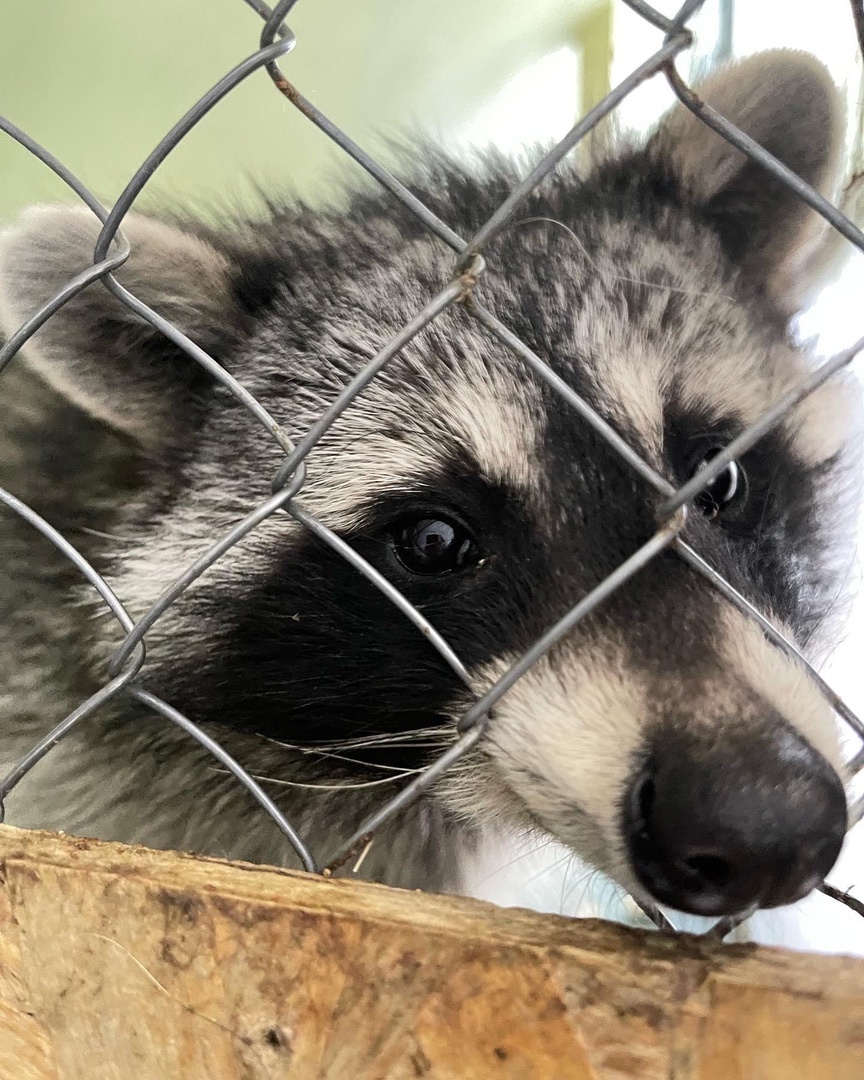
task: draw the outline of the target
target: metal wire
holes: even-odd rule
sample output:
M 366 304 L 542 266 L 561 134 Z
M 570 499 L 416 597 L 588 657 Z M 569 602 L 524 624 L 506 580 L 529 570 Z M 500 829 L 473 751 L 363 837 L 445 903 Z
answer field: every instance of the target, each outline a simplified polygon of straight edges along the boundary
M 69 281 L 0 347 L 0 374 L 38 329 L 77 294 L 99 281 L 119 300 L 187 354 L 235 397 L 261 425 L 285 456 L 273 480 L 273 493 L 180 573 L 145 614 L 133 621 L 104 579 L 54 527 L 18 498 L 0 489 L 0 503 L 46 537 L 94 589 L 124 632 L 98 691 L 61 721 L 0 780 L 0 821 L 5 797 L 35 764 L 111 699 L 124 694 L 184 731 L 221 762 L 273 820 L 306 870 L 331 872 L 365 849 L 378 831 L 482 740 L 494 705 L 551 647 L 661 552 L 669 549 L 707 579 L 729 602 L 759 626 L 771 641 L 805 670 L 838 715 L 864 744 L 864 725 L 778 629 L 680 537 L 689 505 L 723 470 L 864 349 L 864 338 L 802 379 L 687 482 L 677 489 L 634 449 L 620 433 L 473 295 L 473 287 L 486 268 L 482 252 L 512 220 L 522 201 L 640 84 L 662 73 L 681 103 L 706 125 L 778 179 L 851 243 L 864 252 L 864 234 L 829 202 L 763 148 L 699 99 L 674 68 L 674 61 L 693 44 L 688 23 L 704 0 L 688 0 L 672 19 L 642 0 L 623 0 L 637 15 L 664 34 L 663 44 L 581 119 L 516 187 L 473 237 L 465 240 L 308 99 L 284 75 L 278 62 L 292 51 L 297 39 L 286 21 L 297 0 L 282 0 L 272 8 L 260 0 L 243 0 L 263 21 L 258 49 L 219 80 L 170 130 L 141 164 L 110 211 L 56 157 L 10 121 L 0 116 L 0 128 L 61 178 L 102 224 L 90 265 Z M 278 511 L 285 512 L 349 562 L 406 616 L 468 688 L 473 685 L 469 669 L 427 618 L 361 556 L 296 501 L 306 479 L 305 460 L 325 434 L 407 343 L 449 307 L 457 303 L 551 388 L 659 495 L 658 530 L 649 540 L 580 600 L 464 712 L 454 731 L 454 742 L 438 759 L 368 817 L 340 847 L 319 861 L 257 781 L 214 740 L 175 708 L 147 689 L 145 637 L 177 599 L 232 547 Z M 253 394 L 189 338 L 121 285 L 113 276 L 131 252 L 120 230 L 124 219 L 162 162 L 198 122 L 248 76 L 263 67 L 280 93 L 416 217 L 454 256 L 450 283 L 426 303 L 357 374 L 295 444 Z M 751 912 L 719 920 L 710 935 L 722 938 Z M 862 903 L 826 884 L 823 892 L 864 915 Z M 638 904 L 660 928 L 673 926 L 655 905 Z M 864 46 L 864 20 L 860 0 L 851 0 L 856 27 Z M 851 758 L 850 772 L 864 769 L 864 746 Z M 850 808 L 851 821 L 864 814 L 864 797 Z

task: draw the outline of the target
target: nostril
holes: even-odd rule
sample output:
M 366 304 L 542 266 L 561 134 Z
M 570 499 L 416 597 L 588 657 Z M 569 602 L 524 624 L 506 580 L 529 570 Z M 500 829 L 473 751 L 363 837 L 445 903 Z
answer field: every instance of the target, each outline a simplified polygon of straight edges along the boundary
M 816 842 L 809 853 L 811 864 L 820 870 L 823 877 L 831 870 L 838 856 L 838 844 L 842 845 L 842 840 L 845 835 L 845 812 L 842 816 L 838 815 L 838 824 L 831 830 L 832 834 Z
M 637 831 L 643 834 L 648 831 L 656 798 L 656 786 L 652 769 L 648 768 L 637 781 L 633 789 L 632 804 Z
M 681 860 L 681 865 L 697 881 L 703 885 L 716 889 L 726 889 L 732 882 L 733 876 L 733 868 L 727 860 L 714 855 L 705 854 L 692 856 Z

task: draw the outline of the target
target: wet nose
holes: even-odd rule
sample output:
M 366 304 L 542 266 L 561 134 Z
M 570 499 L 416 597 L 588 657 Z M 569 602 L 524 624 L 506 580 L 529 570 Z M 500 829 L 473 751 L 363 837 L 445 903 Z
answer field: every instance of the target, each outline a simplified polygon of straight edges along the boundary
M 769 734 L 722 744 L 685 736 L 658 735 L 631 785 L 624 807 L 624 830 L 632 866 L 640 882 L 657 901 L 686 912 L 704 915 L 734 914 L 751 906 L 770 907 L 796 902 L 821 883 L 838 858 L 846 828 L 847 808 L 842 783 L 826 759 L 786 725 L 780 721 Z

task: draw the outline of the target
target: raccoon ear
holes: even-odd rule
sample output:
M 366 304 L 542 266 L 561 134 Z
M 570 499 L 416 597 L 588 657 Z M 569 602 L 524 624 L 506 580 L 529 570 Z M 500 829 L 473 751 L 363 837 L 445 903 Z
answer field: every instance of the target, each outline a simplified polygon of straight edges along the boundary
M 777 179 L 707 127 L 681 104 L 664 119 L 648 146 L 649 154 L 678 177 L 688 196 L 698 204 L 730 255 L 756 287 L 766 292 L 787 315 L 796 312 L 808 287 L 808 268 L 826 228 L 823 220 Z M 824 195 L 832 196 L 840 179 L 845 107 L 827 70 L 809 53 L 779 50 L 759 54 L 729 66 L 696 89 L 697 95 Z
M 50 318 L 23 349 L 29 361 L 52 386 L 90 413 L 133 437 L 151 452 L 184 442 L 195 426 L 195 415 L 213 381 L 200 365 L 112 295 L 97 280 Z M 115 273 L 119 282 L 218 360 L 230 351 L 250 319 L 237 281 L 243 276 L 228 256 L 200 234 L 133 213 L 124 218 L 122 228 L 132 250 L 128 261 Z M 8 333 L 15 330 L 68 281 L 92 262 L 92 254 L 101 225 L 87 208 L 34 207 L 0 237 L 0 324 Z

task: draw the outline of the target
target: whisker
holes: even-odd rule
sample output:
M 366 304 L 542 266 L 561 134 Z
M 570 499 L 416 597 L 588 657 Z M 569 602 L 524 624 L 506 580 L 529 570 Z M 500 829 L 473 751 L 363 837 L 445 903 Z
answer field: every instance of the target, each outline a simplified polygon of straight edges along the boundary
M 537 853 L 547 847 L 554 842 L 551 836 L 540 841 L 534 846 L 527 849 L 517 854 L 512 858 L 505 862 L 498 865 L 483 878 L 478 883 L 479 886 L 485 885 L 490 881 L 498 874 L 513 867 L 515 864 Z
M 271 739 L 265 740 L 282 748 L 293 750 L 304 755 L 335 760 L 367 768 L 372 768 L 384 771 L 403 773 L 405 768 L 398 766 L 393 766 L 360 759 L 322 749 L 312 748 Z
M 572 860 L 575 854 L 568 851 L 558 859 L 535 873 L 524 881 L 524 884 L 530 884 L 538 880 L 551 871 L 556 869 L 563 864 Z
M 376 787 L 415 775 L 423 771 L 422 769 L 411 769 L 394 776 L 390 776 L 370 781 L 337 783 L 309 782 L 301 782 L 288 780 L 251 773 L 253 779 L 262 783 L 268 783 L 283 787 L 299 789 L 322 791 L 333 790 L 353 790 Z M 228 774 L 227 770 L 213 769 L 214 772 Z
M 625 282 L 649 288 L 668 291 L 690 296 L 703 297 L 710 297 L 717 296 L 726 300 L 730 303 L 734 303 L 734 299 L 726 294 L 713 292 L 708 290 L 695 290 L 684 287 L 647 281 L 619 274 L 611 274 L 611 280 Z M 511 224 L 513 228 L 529 223 L 544 222 L 559 226 L 567 232 L 574 241 L 589 264 L 596 272 L 601 273 L 601 268 L 591 256 L 583 243 L 573 229 L 560 220 L 551 217 L 537 216 L 521 219 Z
M 425 728 L 410 732 L 361 736 L 335 740 L 318 744 L 310 743 L 307 747 L 312 751 L 319 750 L 334 752 L 380 747 L 398 746 L 429 747 L 434 748 L 448 744 L 453 741 L 453 731 L 448 728 Z M 282 743 L 278 740 L 268 739 L 278 745 L 291 749 L 293 744 Z
M 562 877 L 561 890 L 559 901 L 559 913 L 563 915 L 564 911 L 568 880 L 569 880 L 575 859 L 575 852 L 571 852 L 567 866 Z

